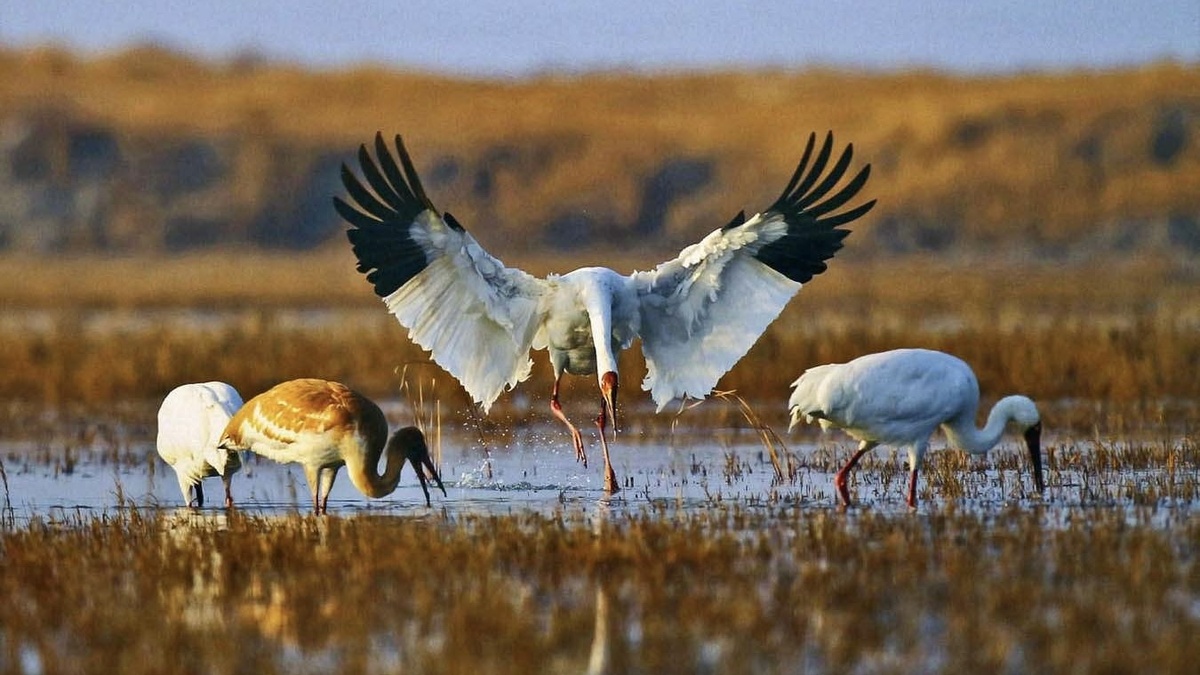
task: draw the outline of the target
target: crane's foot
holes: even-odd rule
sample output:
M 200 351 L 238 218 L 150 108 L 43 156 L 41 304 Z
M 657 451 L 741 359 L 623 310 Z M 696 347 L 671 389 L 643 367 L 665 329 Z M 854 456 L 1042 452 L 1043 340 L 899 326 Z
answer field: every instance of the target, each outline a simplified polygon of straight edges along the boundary
M 573 446 L 575 450 L 577 461 L 582 462 L 586 470 L 588 463 L 581 433 L 566 417 L 558 400 L 557 389 L 557 381 L 551 400 L 550 405 L 553 416 L 560 420 L 568 429 L 571 433 Z
M 584 468 L 587 468 L 588 462 L 581 434 L 576 427 L 571 426 L 572 438 L 573 443 L 576 454 L 576 460 L 582 462 Z
M 597 426 L 599 427 L 602 451 L 603 455 L 605 470 L 604 488 L 606 493 L 610 495 L 614 494 L 620 491 L 621 487 L 611 463 L 609 453 L 608 446 L 603 427 L 598 419 Z

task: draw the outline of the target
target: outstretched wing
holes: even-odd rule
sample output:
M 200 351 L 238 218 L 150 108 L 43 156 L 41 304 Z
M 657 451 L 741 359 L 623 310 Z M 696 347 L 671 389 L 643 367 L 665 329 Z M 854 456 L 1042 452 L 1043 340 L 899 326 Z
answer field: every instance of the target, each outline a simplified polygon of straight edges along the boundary
M 427 197 L 400 135 L 394 142 L 400 162 L 399 167 L 380 133 L 375 136 L 375 160 L 363 145 L 357 155 L 366 186 L 343 163 L 341 179 L 354 206 L 334 196 L 336 211 L 352 226 L 347 233 L 358 262 L 357 266 L 417 344 L 429 351 L 436 362 L 454 376 L 486 412 L 502 391 L 529 377 L 531 365 L 529 350 L 539 320 L 538 305 L 546 283 L 520 270 L 508 268 L 484 250 L 449 213 L 440 214 Z
M 834 165 L 826 171 L 834 143 L 830 132 L 814 159 L 815 134 L 811 135 L 801 161 L 782 194 L 769 209 L 746 220 L 744 213 L 652 271 L 633 274 L 640 293 L 641 337 L 648 370 L 642 389 L 648 390 L 660 410 L 671 400 L 684 396 L 700 398 L 707 396 L 722 375 L 735 365 L 785 307 L 801 285 L 826 269 L 825 261 L 834 255 L 850 231 L 839 227 L 862 216 L 874 206 L 873 200 L 848 210 L 837 212 L 861 190 L 869 175 L 869 164 L 835 192 L 853 158 L 853 145 L 848 145 Z

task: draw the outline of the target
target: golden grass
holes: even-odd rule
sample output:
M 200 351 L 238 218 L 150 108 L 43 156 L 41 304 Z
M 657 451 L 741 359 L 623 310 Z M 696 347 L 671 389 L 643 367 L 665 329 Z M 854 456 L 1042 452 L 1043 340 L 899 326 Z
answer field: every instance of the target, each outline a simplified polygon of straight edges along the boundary
M 1198 521 L 1143 506 L 1124 510 L 1018 508 L 982 513 L 950 509 L 917 517 L 860 511 L 852 514 L 797 508 L 732 506 L 694 512 L 480 516 L 444 515 L 421 518 L 204 517 L 132 510 L 59 528 L 42 524 L 0 533 L 0 599 L 0 668 L 12 672 L 167 672 L 283 672 L 582 673 L 595 654 L 614 672 L 897 672 L 1036 671 L 1061 672 L 1187 672 L 1200 656 L 1194 604 L 1200 593 L 1196 546 Z
M 1058 413 L 1054 424 L 1076 429 L 1109 428 L 1125 430 L 1164 405 L 1200 398 L 1200 381 L 1193 376 L 1200 357 L 1200 290 L 1195 271 L 1184 265 L 1143 260 L 1076 265 L 982 265 L 931 259 L 876 261 L 836 260 L 829 271 L 806 286 L 774 325 L 719 385 L 758 406 L 783 407 L 788 385 L 804 368 L 894 347 L 923 346 L 956 353 L 975 367 L 986 399 L 1021 391 L 1049 404 L 1064 398 L 1087 404 Z M 411 344 L 342 252 L 292 257 L 231 254 L 158 260 L 85 258 L 55 261 L 11 260 L 0 266 L 0 305 L 8 310 L 1 364 L 0 399 L 65 404 L 111 405 L 112 401 L 158 399 L 180 382 L 221 379 L 250 394 L 292 377 L 316 376 L 345 381 L 374 397 L 394 397 L 401 383 L 398 369 L 428 363 L 428 356 Z M 504 410 L 513 396 L 503 396 L 492 420 L 478 421 L 462 391 L 448 374 L 429 364 L 412 373 L 434 390 L 448 421 L 474 420 L 490 427 L 544 420 L 542 406 L 550 387 L 550 372 L 543 353 L 535 353 L 534 374 L 520 389 L 534 399 L 534 410 L 512 419 Z M 625 411 L 638 415 L 646 400 L 636 386 L 645 372 L 636 348 L 622 357 Z M 593 382 L 585 378 L 567 378 L 566 405 L 591 406 Z M 549 261 L 515 262 L 544 273 Z

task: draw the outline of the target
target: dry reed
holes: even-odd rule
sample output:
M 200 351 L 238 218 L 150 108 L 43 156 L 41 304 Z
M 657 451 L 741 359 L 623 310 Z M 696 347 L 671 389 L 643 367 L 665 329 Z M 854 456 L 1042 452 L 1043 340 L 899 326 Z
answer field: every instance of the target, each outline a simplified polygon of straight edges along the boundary
M 163 672 L 183 665 L 197 672 L 528 672 L 580 672 L 594 653 L 618 672 L 889 672 L 989 670 L 1185 672 L 1200 656 L 1192 636 L 1200 627 L 1193 605 L 1199 595 L 1196 521 L 1140 506 L 1130 510 L 1012 509 L 983 513 L 950 509 L 918 517 L 861 512 L 848 516 L 830 511 L 731 506 L 690 513 L 481 517 L 447 515 L 429 518 L 257 518 L 234 515 L 218 521 L 133 511 L 60 529 L 39 524 L 0 534 L 0 595 L 8 609 L 0 615 L 0 669 L 11 672 Z
M 1129 430 L 1155 416 L 1172 416 L 1200 397 L 1200 381 L 1191 375 L 1200 361 L 1200 288 L 1190 268 L 1148 261 L 1061 268 L 1033 266 L 973 266 L 944 261 L 856 261 L 850 258 L 811 282 L 721 384 L 769 414 L 762 406 L 782 406 L 789 382 L 807 367 L 899 346 L 922 346 L 956 353 L 976 368 L 986 399 L 1020 391 L 1052 406 L 1063 400 L 1073 401 L 1054 420 L 1058 428 Z M 180 382 L 220 379 L 253 393 L 290 377 L 317 376 L 344 381 L 376 398 L 396 395 L 395 369 L 428 362 L 428 356 L 411 343 L 347 262 L 316 255 L 313 270 L 327 269 L 331 283 L 301 282 L 295 266 L 248 257 L 230 268 L 257 271 L 198 279 L 181 274 L 186 265 L 119 265 L 114 272 L 100 259 L 63 263 L 79 284 L 66 289 L 53 281 L 65 270 L 44 271 L 30 265 L 0 266 L 0 279 L 13 275 L 3 302 L 12 311 L 2 326 L 6 348 L 0 355 L 0 400 L 111 406 L 114 401 L 159 399 Z M 502 431 L 492 420 L 480 420 L 459 386 L 435 366 L 422 366 L 422 378 L 437 377 L 446 419 L 474 421 L 484 434 Z M 532 378 L 518 389 L 536 401 L 550 389 L 550 373 L 543 354 L 537 353 Z M 637 383 L 645 368 L 633 349 L 622 356 L 623 381 Z M 623 401 L 631 428 L 638 429 L 643 399 L 629 388 Z M 113 288 L 114 294 L 103 307 L 89 307 L 94 288 Z M 581 397 L 587 383 L 567 378 L 567 405 Z M 513 409 L 516 423 L 541 418 Z M 507 394 L 499 402 L 500 410 L 522 397 Z M 12 292 L 22 274 L 27 291 Z M 258 288 L 263 296 L 259 304 L 249 304 Z M 107 281 L 115 273 L 128 284 Z

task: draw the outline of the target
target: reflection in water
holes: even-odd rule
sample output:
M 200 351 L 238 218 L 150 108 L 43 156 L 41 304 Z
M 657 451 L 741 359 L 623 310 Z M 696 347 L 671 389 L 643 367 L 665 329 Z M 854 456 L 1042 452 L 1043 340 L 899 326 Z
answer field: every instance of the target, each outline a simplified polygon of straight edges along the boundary
M 593 638 L 588 663 L 587 674 L 592 675 L 602 675 L 610 672 L 610 658 L 611 654 L 610 635 L 609 595 L 602 582 L 597 581 L 595 585 L 595 618 Z
M 598 675 L 610 672 L 610 664 L 609 595 L 605 586 L 605 580 L 597 578 L 595 582 L 595 615 L 592 644 L 588 661 L 588 675 Z M 608 495 L 598 503 L 596 516 L 592 521 L 595 546 L 599 547 L 608 527 L 609 504 L 613 496 Z

